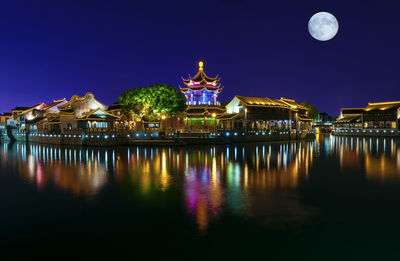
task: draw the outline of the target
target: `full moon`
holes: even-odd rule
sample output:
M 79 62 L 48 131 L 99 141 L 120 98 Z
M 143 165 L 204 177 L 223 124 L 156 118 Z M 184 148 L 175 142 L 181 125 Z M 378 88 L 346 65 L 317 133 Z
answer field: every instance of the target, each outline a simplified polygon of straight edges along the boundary
M 338 21 L 337 20 L 335 16 L 330 13 L 326 12 L 321 12 L 314 14 L 310 19 L 308 25 L 308 30 L 312 37 L 320 41 L 327 41 L 332 39 L 337 34 L 339 27 Z

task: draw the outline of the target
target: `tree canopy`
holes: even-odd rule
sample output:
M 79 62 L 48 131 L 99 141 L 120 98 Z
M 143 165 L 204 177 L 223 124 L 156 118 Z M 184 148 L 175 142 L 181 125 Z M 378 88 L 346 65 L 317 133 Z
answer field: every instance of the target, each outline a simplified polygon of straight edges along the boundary
M 319 113 L 319 112 L 316 106 L 311 104 L 306 101 L 304 102 L 303 102 L 300 104 L 308 108 L 308 116 L 314 120 L 312 121 L 316 121 L 318 119 Z
M 163 115 L 175 117 L 185 111 L 186 105 L 184 95 L 171 85 L 163 84 L 156 84 L 148 87 L 134 88 L 123 92 L 119 98 L 119 103 L 121 104 L 123 113 L 129 117 L 135 116 L 140 118 L 153 119 L 158 119 Z

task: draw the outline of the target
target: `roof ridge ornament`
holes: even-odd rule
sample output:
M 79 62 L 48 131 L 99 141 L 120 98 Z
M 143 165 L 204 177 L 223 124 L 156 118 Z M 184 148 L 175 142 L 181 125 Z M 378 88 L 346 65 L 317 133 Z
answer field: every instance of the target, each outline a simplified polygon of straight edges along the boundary
M 204 64 L 203 61 L 201 61 L 198 63 L 199 67 L 199 71 L 203 71 Z

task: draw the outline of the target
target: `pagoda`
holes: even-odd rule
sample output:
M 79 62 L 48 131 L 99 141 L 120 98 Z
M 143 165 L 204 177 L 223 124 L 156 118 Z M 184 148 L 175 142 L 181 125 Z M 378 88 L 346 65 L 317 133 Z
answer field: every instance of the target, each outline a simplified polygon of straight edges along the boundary
M 219 106 L 218 95 L 223 89 L 220 83 L 220 79 L 218 75 L 216 77 L 212 78 L 206 75 L 203 69 L 203 63 L 201 60 L 199 63 L 199 71 L 194 77 L 187 79 L 182 78 L 185 87 L 179 86 L 181 91 L 185 96 L 187 105 L 191 106 L 195 105 L 215 105 Z
M 217 125 L 218 121 L 216 120 L 225 110 L 223 107 L 222 109 L 218 100 L 218 96 L 223 88 L 221 85 L 219 75 L 213 78 L 206 75 L 203 68 L 204 64 L 201 60 L 199 63 L 199 70 L 194 77 L 189 77 L 189 79 L 182 78 L 184 85 L 184 87 L 179 86 L 181 92 L 185 95 L 187 107 L 185 112 L 188 125 L 196 125 L 197 127 L 204 126 Z

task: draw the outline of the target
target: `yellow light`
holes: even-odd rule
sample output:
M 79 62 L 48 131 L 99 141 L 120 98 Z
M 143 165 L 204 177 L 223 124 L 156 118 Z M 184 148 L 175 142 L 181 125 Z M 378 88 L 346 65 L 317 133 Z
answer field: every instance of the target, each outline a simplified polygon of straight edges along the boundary
M 216 117 L 216 113 L 213 113 L 212 116 L 214 119 Z
M 163 114 L 161 118 L 164 120 L 166 118 L 165 114 L 164 116 Z
M 203 70 L 203 66 L 204 64 L 201 60 L 199 63 L 199 70 Z

